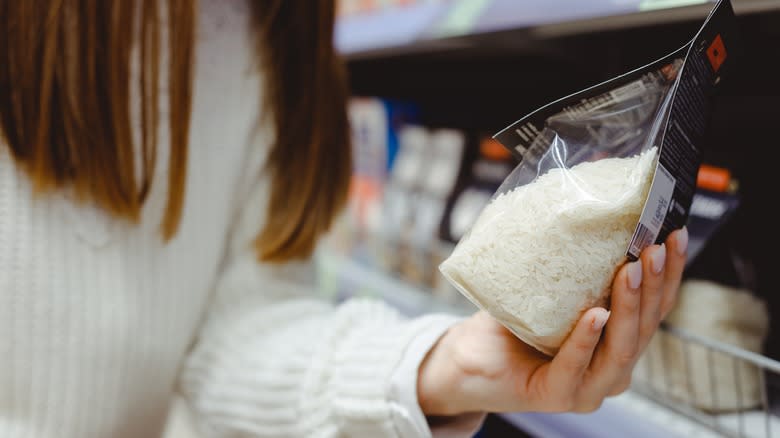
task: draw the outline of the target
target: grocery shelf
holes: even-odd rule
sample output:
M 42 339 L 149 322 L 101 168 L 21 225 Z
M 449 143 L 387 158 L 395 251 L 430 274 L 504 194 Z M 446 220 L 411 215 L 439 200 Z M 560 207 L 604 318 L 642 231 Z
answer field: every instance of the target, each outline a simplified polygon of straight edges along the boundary
M 543 0 L 417 0 L 403 0 L 406 6 L 374 14 L 355 15 L 339 22 L 338 45 L 349 61 L 353 90 L 364 95 L 409 100 L 420 106 L 423 123 L 434 127 L 447 126 L 476 131 L 516 116 L 551 99 L 620 73 L 684 42 L 712 8 L 715 0 Z M 780 304 L 762 272 L 769 272 L 773 247 L 759 230 L 771 228 L 764 211 L 772 176 L 771 160 L 746 160 L 761 153 L 768 140 L 766 130 L 746 130 L 743 126 L 773 126 L 778 123 L 774 105 L 778 90 L 768 55 L 778 43 L 780 0 L 732 0 L 744 42 L 739 70 L 726 87 L 713 115 L 712 132 L 708 137 L 707 161 L 731 169 L 740 180 L 739 213 L 724 226 L 690 238 L 689 250 L 702 256 L 689 258 L 688 277 L 747 287 L 766 300 L 771 315 L 776 315 Z M 644 377 L 639 365 L 630 392 L 606 401 L 598 411 L 589 415 L 524 413 L 505 414 L 503 418 L 535 436 L 546 437 L 753 437 L 780 437 L 780 371 L 768 365 L 770 357 L 780 357 L 780 337 L 771 333 L 763 350 L 768 357 L 738 353 L 715 338 L 705 342 L 663 328 L 661 334 L 674 337 L 674 346 L 724 355 L 738 371 L 745 362 L 753 365 L 764 382 L 760 405 L 744 401 L 738 378 L 714 380 L 700 377 L 715 375 L 710 367 L 683 365 L 663 360 L 671 347 L 643 356 L 663 359 Z M 321 259 L 327 294 L 340 300 L 354 295 L 381 298 L 410 316 L 436 311 L 467 314 L 475 310 L 437 300 L 438 292 L 406 282 L 384 272 L 370 255 L 358 254 L 359 262 L 345 255 L 329 253 Z M 702 394 L 734 394 L 740 406 L 726 414 L 714 415 L 702 401 Z M 396 261 L 398 268 L 412 277 L 428 277 Z M 735 153 L 734 144 L 756 149 Z M 700 390 L 702 380 L 711 384 L 709 392 Z M 354 251 L 344 242 L 341 250 Z M 675 380 L 667 375 L 688 377 Z
M 506 419 L 537 436 L 544 437 L 615 437 L 630 436 L 637 438 L 662 436 L 667 437 L 688 437 L 771 438 L 780 436 L 780 420 L 769 402 L 774 398 L 768 394 L 768 386 L 763 386 L 761 407 L 743 403 L 741 408 L 717 414 L 698 408 L 693 400 L 704 401 L 695 395 L 691 382 L 692 376 L 686 374 L 687 388 L 673 396 L 669 394 L 669 386 L 680 382 L 671 383 L 664 377 L 666 390 L 654 384 L 638 367 L 633 377 L 632 389 L 617 397 L 607 399 L 599 410 L 590 415 L 564 414 L 505 414 Z M 711 350 L 710 358 L 719 360 L 721 365 L 729 360 L 734 367 L 752 367 L 761 372 L 762 380 L 775 378 L 780 370 L 780 363 L 768 358 L 724 343 L 718 340 L 700 337 L 681 329 L 664 326 L 659 333 L 677 342 L 685 351 L 706 348 Z M 650 360 L 661 366 L 655 373 L 661 374 L 670 372 L 673 366 L 666 362 L 661 351 L 648 349 L 640 362 Z M 725 396 L 730 387 L 740 396 L 740 385 L 734 382 L 730 385 L 721 380 L 711 382 L 720 387 L 720 395 Z M 683 367 L 686 373 L 712 373 L 711 369 L 694 369 L 688 364 Z
M 535 27 L 531 31 L 532 36 L 537 39 L 559 37 L 587 33 L 597 31 L 601 32 L 605 31 L 627 29 L 662 24 L 669 24 L 687 21 L 703 20 L 712 8 L 714 2 L 690 1 L 673 1 L 657 1 L 641 2 L 645 4 L 638 11 L 610 16 L 601 16 L 569 21 L 563 21 Z M 735 13 L 739 16 L 774 11 L 780 11 L 780 1 L 774 0 L 732 0 Z M 662 7 L 662 5 L 678 4 L 689 3 L 681 6 Z
M 334 252 L 323 250 L 317 256 L 321 282 L 326 296 L 338 300 L 357 296 L 381 299 L 400 310 L 404 314 L 411 316 L 432 312 L 441 312 L 462 315 L 467 315 L 473 312 L 474 308 L 470 306 L 452 304 L 443 302 L 435 298 L 433 291 L 418 287 L 371 267 Z
M 448 1 L 424 1 L 402 6 L 340 18 L 336 27 L 336 47 L 350 60 L 388 57 L 426 52 L 437 52 L 457 49 L 501 47 L 521 47 L 543 39 L 704 19 L 712 7 L 715 1 L 704 0 L 548 0 L 452 0 Z M 732 0 L 737 15 L 745 15 L 780 10 L 780 0 Z
M 622 395 L 606 400 L 600 409 L 590 414 L 561 414 L 515 413 L 501 415 L 509 422 L 535 436 L 548 438 L 567 438 L 575 436 L 579 438 L 621 438 L 629 436 L 633 438 L 682 438 L 686 437 L 719 438 L 723 436 L 702 425 L 651 401 L 636 393 L 630 391 Z
M 373 52 L 393 48 L 403 48 L 407 50 L 413 50 L 430 24 L 445 11 L 447 4 L 442 2 L 419 2 L 413 5 L 338 19 L 335 31 L 335 44 L 339 51 L 348 56 L 354 56 L 367 55 Z

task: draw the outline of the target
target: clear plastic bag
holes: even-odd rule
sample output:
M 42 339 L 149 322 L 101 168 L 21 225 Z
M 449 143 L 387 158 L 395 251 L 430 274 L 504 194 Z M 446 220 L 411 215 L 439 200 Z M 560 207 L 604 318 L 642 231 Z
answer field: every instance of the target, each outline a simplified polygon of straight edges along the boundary
M 491 314 L 524 341 L 546 354 L 555 354 L 583 312 L 593 306 L 608 306 L 611 283 L 618 268 L 628 259 L 636 259 L 642 249 L 686 224 L 695 189 L 708 116 L 716 89 L 735 64 L 740 52 L 736 20 L 729 0 L 719 0 L 694 38 L 675 52 L 641 68 L 545 106 L 497 134 L 496 138 L 522 160 L 448 258 L 439 266 L 442 273 L 464 295 Z
M 583 312 L 593 306 L 608 306 L 611 283 L 616 271 L 626 260 L 626 253 L 640 218 L 655 173 L 659 141 L 666 119 L 674 77 L 668 70 L 651 72 L 621 87 L 571 105 L 545 119 L 543 130 L 537 134 L 523 155 L 521 163 L 504 182 L 467 234 L 460 241 L 449 258 L 440 265 L 441 272 L 459 291 L 480 308 L 484 309 L 526 343 L 547 354 L 554 355 Z

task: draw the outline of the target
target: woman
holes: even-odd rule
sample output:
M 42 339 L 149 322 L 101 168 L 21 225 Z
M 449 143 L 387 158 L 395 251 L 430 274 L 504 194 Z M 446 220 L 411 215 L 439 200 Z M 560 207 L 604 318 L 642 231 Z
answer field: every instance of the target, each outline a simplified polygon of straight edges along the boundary
M 335 308 L 315 298 L 310 254 L 343 204 L 350 171 L 344 74 L 332 46 L 334 1 L 106 0 L 0 0 L 0 350 L 0 437 L 153 437 L 161 434 L 171 400 L 177 392 L 184 398 L 201 434 L 214 437 L 383 436 L 469 435 L 487 411 L 590 411 L 627 387 L 634 362 L 674 300 L 683 267 L 687 235 L 684 230 L 673 233 L 666 245 L 648 248 L 640 261 L 622 268 L 615 280 L 611 315 L 604 309 L 589 309 L 554 360 L 540 356 L 481 312 L 466 320 L 434 315 L 407 321 L 380 303 L 355 300 Z

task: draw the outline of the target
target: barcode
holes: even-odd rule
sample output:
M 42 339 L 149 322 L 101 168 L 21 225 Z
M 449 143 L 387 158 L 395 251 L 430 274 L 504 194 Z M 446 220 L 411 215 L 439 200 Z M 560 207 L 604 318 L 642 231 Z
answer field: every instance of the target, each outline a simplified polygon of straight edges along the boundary
M 643 223 L 639 223 L 632 239 L 629 251 L 629 255 L 638 258 L 642 250 L 646 247 L 652 244 L 655 239 L 655 236 L 652 230 L 645 226 Z

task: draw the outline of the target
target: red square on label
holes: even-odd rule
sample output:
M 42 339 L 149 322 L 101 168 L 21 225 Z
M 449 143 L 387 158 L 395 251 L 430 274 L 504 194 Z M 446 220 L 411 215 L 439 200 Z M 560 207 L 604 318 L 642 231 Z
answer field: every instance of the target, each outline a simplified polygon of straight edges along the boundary
M 721 36 L 717 35 L 707 50 L 707 55 L 710 62 L 712 66 L 714 71 L 717 72 L 725 61 L 727 57 L 727 52 Z

